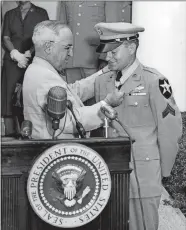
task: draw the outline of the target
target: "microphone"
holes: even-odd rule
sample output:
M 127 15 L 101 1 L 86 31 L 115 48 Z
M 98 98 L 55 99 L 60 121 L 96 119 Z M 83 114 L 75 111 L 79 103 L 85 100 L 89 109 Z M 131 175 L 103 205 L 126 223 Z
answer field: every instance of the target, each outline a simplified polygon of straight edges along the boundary
M 56 87 L 53 87 L 49 90 L 47 100 L 47 111 L 48 115 L 52 118 L 52 127 L 55 132 L 58 128 L 59 130 L 59 125 L 60 119 L 61 119 L 65 116 L 66 110 L 66 106 L 67 96 L 66 89 L 62 87 L 58 86 L 54 86 Z
M 21 135 L 23 139 L 31 139 L 32 131 L 32 122 L 28 120 L 24 120 L 21 125 Z
M 103 125 L 105 132 L 105 138 L 108 138 L 108 134 L 109 122 L 108 120 L 110 119 L 111 120 L 115 120 L 117 118 L 117 114 L 116 110 L 115 110 L 110 106 L 106 104 L 105 104 L 101 106 L 101 112 L 106 116 L 104 120 L 104 127 Z
M 119 123 L 119 124 L 127 134 L 129 137 L 130 140 L 131 138 L 131 134 L 129 132 L 128 128 L 118 119 L 118 115 L 117 111 L 110 106 L 111 105 L 105 104 L 101 106 L 101 111 L 105 116 L 111 120 L 114 120 Z
M 76 128 L 81 138 L 86 138 L 86 132 L 82 124 L 78 121 L 76 116 L 73 110 L 73 106 L 71 101 L 69 100 L 67 100 L 67 104 L 66 104 L 68 109 L 70 110 L 75 120 L 76 124 Z
M 116 110 L 111 107 L 110 105 L 106 104 L 105 104 L 101 106 L 101 111 L 105 116 L 111 120 L 116 120 L 118 115 Z

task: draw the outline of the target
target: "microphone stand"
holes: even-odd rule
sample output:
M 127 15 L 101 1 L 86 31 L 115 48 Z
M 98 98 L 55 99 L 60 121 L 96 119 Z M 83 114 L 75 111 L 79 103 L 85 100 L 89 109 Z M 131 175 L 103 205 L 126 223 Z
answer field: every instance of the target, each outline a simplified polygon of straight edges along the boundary
M 103 125 L 105 132 L 105 138 L 108 138 L 108 130 L 109 126 L 108 123 L 109 125 L 108 118 L 105 117 L 104 120 L 104 127 Z
M 52 138 L 52 140 L 58 139 L 56 137 L 55 139 L 55 134 L 56 130 L 53 129 Z
M 67 100 L 67 107 L 71 112 L 75 120 L 76 124 L 76 128 L 81 138 L 86 138 L 86 132 L 82 124 L 78 121 L 76 116 L 73 110 L 72 106 L 72 102 L 69 100 Z
M 52 130 L 53 128 L 52 139 L 54 140 L 58 138 L 56 137 L 55 139 L 55 133 L 58 128 L 59 130 L 59 119 L 53 119 L 52 122 Z

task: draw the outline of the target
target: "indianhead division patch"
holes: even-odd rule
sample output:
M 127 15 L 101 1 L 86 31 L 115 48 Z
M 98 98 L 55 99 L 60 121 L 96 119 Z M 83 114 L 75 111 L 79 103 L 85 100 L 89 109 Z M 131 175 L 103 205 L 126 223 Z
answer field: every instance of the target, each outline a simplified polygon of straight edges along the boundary
M 168 80 L 164 78 L 165 79 L 159 79 L 159 87 L 160 91 L 162 94 L 166 99 L 169 99 L 172 94 L 172 89 L 170 85 Z
M 109 170 L 106 163 L 100 155 L 92 149 L 80 144 L 68 143 L 66 144 L 62 144 L 56 145 L 48 149 L 39 156 L 34 163 L 30 171 L 27 183 L 27 192 L 30 204 L 37 215 L 44 221 L 54 226 L 64 228 L 72 228 L 84 225 L 90 222 L 100 214 L 106 205 L 109 199 L 111 191 L 111 178 Z

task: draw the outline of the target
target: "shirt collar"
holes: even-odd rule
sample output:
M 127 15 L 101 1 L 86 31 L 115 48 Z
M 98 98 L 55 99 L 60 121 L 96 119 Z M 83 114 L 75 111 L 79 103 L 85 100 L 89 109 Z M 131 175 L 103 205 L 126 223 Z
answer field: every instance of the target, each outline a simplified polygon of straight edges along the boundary
M 128 69 L 124 69 L 120 72 L 122 72 L 122 77 L 120 79 L 120 83 L 123 84 L 124 84 L 125 81 L 132 75 L 139 65 L 140 64 L 138 59 L 136 58 L 132 65 L 127 68 Z
M 55 69 L 49 62 L 42 58 L 35 56 L 33 60 L 33 64 L 34 63 L 38 65 L 43 66 L 45 68 L 50 70 L 55 73 L 59 75 L 57 71 Z
M 31 6 L 28 12 L 34 12 L 36 10 L 36 6 L 32 3 L 31 2 Z M 21 12 L 20 6 L 17 6 L 15 9 L 16 12 L 19 13 Z

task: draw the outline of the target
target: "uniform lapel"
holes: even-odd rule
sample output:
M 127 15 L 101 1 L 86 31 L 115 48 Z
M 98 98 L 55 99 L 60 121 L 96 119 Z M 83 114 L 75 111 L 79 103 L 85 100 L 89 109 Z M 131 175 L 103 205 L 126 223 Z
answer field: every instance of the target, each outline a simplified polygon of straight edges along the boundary
M 143 78 L 142 77 L 142 70 L 141 63 L 133 73 L 126 81 L 122 86 L 120 90 L 120 91 L 124 91 L 125 93 L 129 93 L 135 89 L 136 87 L 140 85 Z
M 107 78 L 105 86 L 107 87 L 104 87 L 103 85 L 103 89 L 100 90 L 106 90 L 106 94 L 110 93 L 111 92 L 116 89 L 115 86 L 116 73 L 114 70 L 111 75 Z

